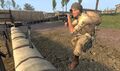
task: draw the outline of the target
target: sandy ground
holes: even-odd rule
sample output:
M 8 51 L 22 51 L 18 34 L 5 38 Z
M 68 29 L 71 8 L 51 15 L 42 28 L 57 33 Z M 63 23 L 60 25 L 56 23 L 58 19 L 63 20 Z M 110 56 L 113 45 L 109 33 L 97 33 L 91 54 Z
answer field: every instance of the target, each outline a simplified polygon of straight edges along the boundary
M 62 26 L 64 25 L 52 24 L 52 25 L 48 23 L 45 24 L 37 25 L 32 26 L 32 33 L 35 33 L 31 35 L 33 36 L 33 42 L 36 46 L 38 50 L 43 55 L 45 59 L 51 62 L 58 70 L 59 71 L 70 71 L 67 66 L 71 59 L 72 55 L 72 51 L 73 47 L 71 45 L 70 41 L 72 36 L 71 36 L 66 27 Z M 76 69 L 72 70 L 75 71 L 120 71 L 120 47 L 119 49 L 120 45 L 120 30 L 118 29 L 105 29 L 99 28 L 101 29 L 97 30 L 95 45 L 85 53 L 82 55 L 81 55 L 79 60 L 80 62 Z M 12 56 L 11 58 L 6 57 L 8 58 L 4 59 L 3 57 L 6 67 L 7 71 L 14 71 L 14 65 Z M 6 52 L 5 49 L 2 44 L 1 47 L 2 51 Z
M 120 71 L 120 57 L 119 59 L 120 53 L 119 55 L 120 50 L 119 45 L 120 47 L 120 36 L 119 38 L 120 34 L 120 30 L 116 29 L 103 29 L 101 28 L 97 30 L 96 39 L 95 43 L 94 43 L 95 45 L 88 51 L 83 55 L 82 55 L 80 59 L 80 63 L 79 66 L 73 71 Z M 51 54 L 51 55 L 50 59 L 47 55 L 48 54 L 44 54 L 44 53 L 45 52 L 43 48 L 43 52 L 39 47 L 39 49 L 37 49 L 42 51 L 39 52 L 43 53 L 43 55 L 57 67 L 59 71 L 69 71 L 67 67 L 67 65 L 71 59 L 70 59 L 72 54 L 70 53 L 72 53 L 72 49 L 69 49 L 73 47 L 71 46 L 69 41 L 67 42 L 61 43 L 63 42 L 53 43 L 56 41 L 52 39 L 56 38 L 53 36 L 52 38 L 52 33 L 57 34 L 55 35 L 59 36 L 57 40 L 68 38 L 68 39 L 71 38 L 70 34 L 69 34 L 67 29 L 63 26 L 58 26 L 57 28 L 57 26 L 53 28 L 48 28 L 50 27 L 52 27 L 52 25 L 46 25 L 48 26 L 44 27 L 48 29 L 42 30 L 36 30 L 37 33 L 41 35 L 41 36 L 38 37 L 41 38 L 50 38 L 49 36 L 51 36 L 51 39 L 50 41 L 54 42 L 50 44 L 57 44 L 58 46 L 53 47 L 52 46 L 53 50 L 47 52 L 53 52 L 55 53 Z M 60 57 L 61 54 L 64 54 L 64 56 Z M 32 28 L 34 29 L 38 29 L 38 27 L 34 27 L 36 28 Z M 52 57 L 53 54 L 55 54 L 57 55 Z M 62 46 L 58 47 L 60 46 L 58 45 L 64 45 Z M 56 58 L 54 61 L 54 57 Z M 62 35 L 62 36 L 59 35 L 63 34 Z M 41 43 L 44 44 L 44 43 L 45 42 Z M 46 47 L 49 48 L 49 47 L 50 46 Z M 45 35 L 46 37 L 44 37 Z M 47 36 L 46 35 L 47 33 Z M 62 38 L 59 38 L 60 37 Z M 63 38 L 64 37 L 66 38 Z M 58 52 L 59 51 L 61 52 Z M 62 61 L 59 61 L 60 60 Z

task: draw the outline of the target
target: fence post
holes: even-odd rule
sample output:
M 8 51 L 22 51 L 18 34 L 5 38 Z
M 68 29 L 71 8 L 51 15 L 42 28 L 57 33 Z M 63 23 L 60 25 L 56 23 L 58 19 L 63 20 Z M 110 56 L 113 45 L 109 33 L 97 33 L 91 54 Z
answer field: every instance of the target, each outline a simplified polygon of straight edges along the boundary
M 6 57 L 7 56 L 0 51 L 0 71 L 6 71 L 5 66 L 3 62 L 2 57 Z

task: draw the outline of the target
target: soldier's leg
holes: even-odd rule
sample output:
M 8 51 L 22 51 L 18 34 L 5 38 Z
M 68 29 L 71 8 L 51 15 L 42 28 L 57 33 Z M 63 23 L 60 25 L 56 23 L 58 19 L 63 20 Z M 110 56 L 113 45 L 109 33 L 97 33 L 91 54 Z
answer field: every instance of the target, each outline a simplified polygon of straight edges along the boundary
M 88 42 L 90 38 L 89 38 L 85 35 L 81 35 L 76 44 L 74 51 L 73 50 L 74 55 L 79 56 L 82 54 L 82 48 L 84 48 L 84 45 Z
M 83 48 L 85 43 L 89 40 L 88 36 L 84 35 L 81 35 L 77 41 L 76 44 L 75 48 L 73 52 L 74 55 L 71 63 L 69 66 L 69 67 L 71 70 L 75 68 L 79 63 L 79 56 L 80 56 L 82 52 L 82 48 Z
M 75 68 L 75 66 L 77 66 L 79 58 L 80 57 L 73 54 L 72 58 L 72 62 L 68 65 L 69 69 L 71 69 L 71 70 Z M 72 44 L 74 50 L 76 45 L 76 44 L 79 38 L 80 37 L 74 37 L 75 38 L 72 38 L 71 42 Z
M 72 46 L 75 47 L 77 41 L 79 37 L 73 37 L 71 41 Z

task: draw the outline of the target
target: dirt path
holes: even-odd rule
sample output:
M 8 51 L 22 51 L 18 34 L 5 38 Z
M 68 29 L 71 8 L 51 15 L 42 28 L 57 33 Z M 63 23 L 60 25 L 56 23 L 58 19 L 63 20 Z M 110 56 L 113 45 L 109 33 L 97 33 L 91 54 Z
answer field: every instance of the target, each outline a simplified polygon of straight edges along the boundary
M 94 47 L 92 48 L 87 52 L 83 55 L 82 55 L 80 59 L 80 63 L 79 66 L 73 71 L 120 71 L 120 47 L 119 49 L 120 43 L 120 30 L 116 29 L 102 29 L 102 28 L 97 31 L 97 33 L 96 42 Z M 41 48 L 37 49 L 46 57 L 46 59 L 53 63 L 53 65 L 57 67 L 59 71 L 69 71 L 67 67 L 67 65 L 71 59 L 70 58 L 72 54 L 71 55 L 72 51 L 73 50 L 69 50 L 70 47 L 72 47 L 69 42 L 71 37 L 67 30 L 63 25 L 55 26 L 48 24 L 50 25 L 46 25 L 46 27 L 42 26 L 42 29 L 40 28 L 33 27 L 33 31 L 34 29 L 38 34 L 42 35 L 41 36 L 37 38 L 42 38 L 44 39 L 39 39 L 38 41 L 42 40 L 43 41 L 46 39 L 50 39 L 49 40 L 47 43 L 50 43 L 51 46 L 45 46 L 46 47 L 45 50 Z M 46 42 L 40 42 L 38 43 L 43 45 L 40 45 L 36 44 L 40 47 L 44 47 L 44 44 L 46 45 Z M 46 49 L 50 49 L 48 50 L 46 52 Z M 64 56 L 60 56 L 63 54 L 64 54 Z M 57 43 L 55 42 L 60 41 Z M 57 35 L 52 35 L 55 34 Z M 47 55 L 50 54 L 49 56 Z M 53 45 L 55 46 L 52 46 Z M 52 50 L 53 49 L 55 50 Z
M 98 37 L 97 35 L 99 41 L 100 39 L 101 43 L 99 43 L 108 47 L 115 48 L 116 48 L 116 50 L 120 51 L 120 36 L 119 38 L 120 34 L 120 30 L 116 29 L 100 29 L 97 33 Z

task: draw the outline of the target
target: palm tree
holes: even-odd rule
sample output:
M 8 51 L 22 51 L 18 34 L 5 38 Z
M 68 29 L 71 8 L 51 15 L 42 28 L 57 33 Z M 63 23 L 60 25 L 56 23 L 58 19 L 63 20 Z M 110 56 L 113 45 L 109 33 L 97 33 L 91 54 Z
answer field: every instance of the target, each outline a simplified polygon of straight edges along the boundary
M 53 10 L 54 12 L 57 4 L 56 1 L 56 0 L 52 0 L 52 4 Z
M 15 0 L 12 0 L 12 4 L 15 9 L 16 5 Z
M 1 4 L 1 7 L 4 8 L 4 0 L 0 0 Z
M 62 0 L 61 3 L 62 7 L 62 11 L 64 11 L 64 0 Z
M 66 6 L 66 12 L 67 10 L 67 5 L 69 1 L 70 0 L 62 0 L 61 2 L 62 8 L 64 11 L 64 6 Z
M 78 1 L 81 5 L 82 1 L 82 0 L 78 0 Z
M 97 11 L 98 10 L 99 0 L 96 0 L 96 5 L 95 10 Z
M 66 10 L 67 13 L 67 5 L 69 1 L 70 0 L 65 0 Z
M 10 8 L 11 4 L 14 9 L 16 5 L 15 0 L 11 0 L 11 2 L 8 0 L 5 2 L 5 0 L 0 0 L 1 4 L 1 6 L 4 10 L 4 7 L 9 5 L 9 9 Z

